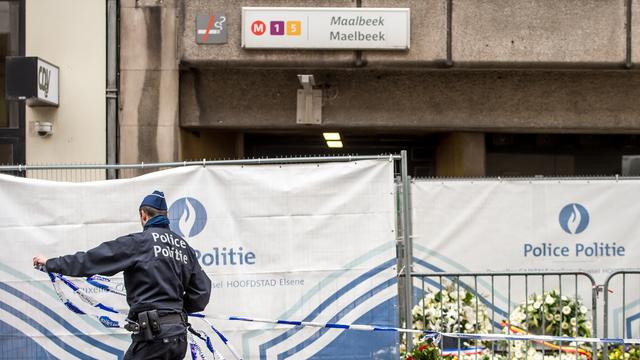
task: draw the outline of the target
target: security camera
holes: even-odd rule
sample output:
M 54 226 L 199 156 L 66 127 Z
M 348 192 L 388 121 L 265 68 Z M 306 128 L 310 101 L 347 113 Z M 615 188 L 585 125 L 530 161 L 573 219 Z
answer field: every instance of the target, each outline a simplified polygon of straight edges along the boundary
M 316 85 L 314 75 L 306 74 L 299 74 L 297 75 L 300 85 L 305 89 L 311 89 Z
M 53 130 L 53 123 L 49 122 L 36 122 L 35 125 L 35 130 L 38 136 L 43 137 L 47 137 L 52 135 L 54 131 Z

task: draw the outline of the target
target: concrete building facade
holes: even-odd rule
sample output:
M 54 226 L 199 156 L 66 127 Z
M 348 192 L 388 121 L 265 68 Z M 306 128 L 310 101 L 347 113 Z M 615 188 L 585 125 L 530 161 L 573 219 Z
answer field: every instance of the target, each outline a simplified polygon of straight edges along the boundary
M 640 4 L 636 1 L 585 0 L 501 1 L 416 0 L 244 1 L 215 0 L 159 1 L 122 1 L 122 94 L 120 158 L 129 161 L 159 161 L 192 158 L 296 155 L 306 153 L 379 153 L 408 147 L 414 158 L 413 175 L 462 176 L 523 175 L 571 175 L 620 173 L 620 155 L 640 152 L 636 135 L 640 130 L 640 74 L 636 71 L 640 58 Z M 241 47 L 241 11 L 248 6 L 274 7 L 409 8 L 411 13 L 410 50 L 248 50 Z M 323 93 L 322 124 L 312 125 L 296 123 L 297 74 L 312 74 Z M 228 40 L 225 44 L 207 45 L 196 43 L 196 16 L 224 12 L 228 25 Z M 340 131 L 345 141 L 342 150 L 325 149 L 320 140 L 322 131 Z
M 23 131 L 26 135 L 26 162 L 112 162 L 129 163 L 314 154 L 377 154 L 409 150 L 412 176 L 608 175 L 622 173 L 621 156 L 640 154 L 640 9 L 640 0 L 487 0 L 471 1 L 449 0 L 104 0 L 87 2 L 81 12 L 75 2 L 9 1 L 23 5 L 26 22 L 24 53 L 50 59 L 61 66 L 61 83 L 72 87 L 61 91 L 62 103 L 58 109 L 26 109 Z M 407 8 L 410 12 L 410 47 L 406 50 L 344 50 L 244 49 L 242 45 L 242 7 Z M 322 90 L 322 114 L 320 124 L 297 123 L 298 74 L 314 75 L 317 90 Z M 221 44 L 198 44 L 196 18 L 224 13 L 228 38 Z M 29 137 L 28 123 L 43 117 L 60 118 L 54 138 Z M 340 131 L 344 148 L 327 149 L 322 132 Z M 117 80 L 105 79 L 105 59 L 117 53 Z M 117 99 L 117 127 L 109 132 L 109 103 L 105 96 Z M 45 13 L 88 14 L 82 17 L 46 18 Z M 110 40 L 107 33 L 110 21 L 117 21 L 118 36 Z M 54 41 L 48 41 L 41 24 L 55 31 Z M 110 3 L 117 4 L 117 19 L 107 11 Z
M 63 0 L 53 2 L 44 0 L 1 0 L 0 5 L 0 46 L 2 93 L 0 104 L 0 164 L 105 163 L 107 150 L 105 86 L 106 78 L 106 26 L 107 14 L 104 0 L 83 1 Z M 55 106 L 43 106 L 31 104 L 24 100 L 6 99 L 6 60 L 7 56 L 20 57 L 37 57 L 59 68 L 59 81 L 54 85 L 59 95 L 59 104 Z M 50 124 L 53 133 L 46 136 L 39 135 L 37 126 L 40 122 Z M 35 173 L 28 176 L 39 176 Z

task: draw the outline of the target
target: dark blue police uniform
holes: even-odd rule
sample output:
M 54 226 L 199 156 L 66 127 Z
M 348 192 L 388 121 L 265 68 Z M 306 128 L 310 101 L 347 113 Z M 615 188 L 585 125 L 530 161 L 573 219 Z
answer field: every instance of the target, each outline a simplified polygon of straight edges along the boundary
M 128 235 L 102 244 L 88 251 L 51 259 L 46 262 L 46 270 L 70 276 L 84 277 L 97 274 L 111 276 L 123 271 L 124 283 L 130 308 L 128 318 L 140 325 L 139 333 L 131 335 L 133 342 L 125 355 L 125 359 L 182 359 L 186 351 L 186 312 L 196 312 L 204 310 L 209 301 L 211 286 L 211 281 L 199 265 L 193 249 L 179 236 L 169 229 L 169 221 L 165 216 L 159 215 L 148 220 L 142 232 Z M 145 198 L 140 207 L 147 206 L 166 211 L 166 203 L 162 192 L 155 192 Z

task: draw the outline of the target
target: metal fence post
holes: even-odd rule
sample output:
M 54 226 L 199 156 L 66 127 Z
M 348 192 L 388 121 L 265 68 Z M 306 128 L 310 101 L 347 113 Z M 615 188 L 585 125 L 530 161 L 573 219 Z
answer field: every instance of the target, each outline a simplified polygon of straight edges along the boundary
M 408 174 L 407 151 L 402 149 L 401 154 L 401 170 L 402 192 L 402 224 L 403 248 L 404 290 L 403 294 L 405 307 L 405 328 L 412 328 L 413 289 L 412 282 L 412 268 L 413 264 L 412 257 L 412 227 L 411 216 L 410 193 L 410 180 Z M 409 351 L 413 348 L 413 342 L 412 335 L 407 332 L 406 339 L 406 350 Z
M 608 276 L 604 284 L 603 289 L 604 296 L 603 317 L 603 337 L 608 339 L 609 321 L 609 293 L 608 295 L 609 282 L 613 276 L 617 274 L 616 271 Z M 605 343 L 603 347 L 603 360 L 608 360 L 608 352 L 609 344 Z

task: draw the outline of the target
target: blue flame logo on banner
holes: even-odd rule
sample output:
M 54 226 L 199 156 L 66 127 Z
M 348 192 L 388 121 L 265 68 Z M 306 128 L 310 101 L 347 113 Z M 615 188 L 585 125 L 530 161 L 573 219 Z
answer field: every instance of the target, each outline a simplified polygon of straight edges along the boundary
M 205 208 L 201 202 L 194 198 L 190 197 L 184 197 L 175 201 L 170 207 L 168 211 L 168 216 L 171 223 L 171 230 L 182 237 L 190 238 L 195 236 L 202 232 L 207 222 L 207 213 Z
M 585 207 L 580 204 L 576 203 L 572 203 L 567 205 L 560 211 L 559 218 L 560 226 L 566 233 L 571 234 L 578 234 L 584 231 L 587 227 L 589 223 L 589 214 Z

